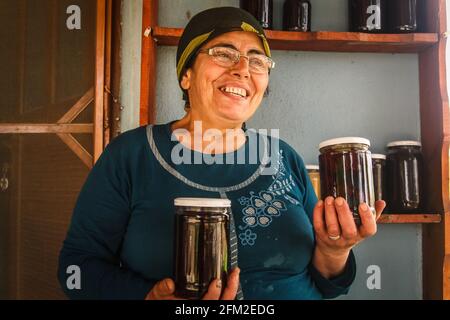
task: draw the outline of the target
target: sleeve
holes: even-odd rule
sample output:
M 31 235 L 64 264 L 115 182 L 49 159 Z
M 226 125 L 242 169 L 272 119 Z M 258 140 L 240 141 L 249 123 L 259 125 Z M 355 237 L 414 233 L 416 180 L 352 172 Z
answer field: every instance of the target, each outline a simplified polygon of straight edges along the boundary
M 65 293 L 70 299 L 144 299 L 154 283 L 140 275 L 121 266 L 120 259 L 121 244 L 126 231 L 130 213 L 130 181 L 121 163 L 121 152 L 120 145 L 112 141 L 103 153 L 91 171 L 80 193 L 75 206 L 70 226 L 59 257 L 58 278 Z M 74 265 L 80 273 L 72 272 Z M 76 285 L 78 279 L 80 285 Z
M 324 299 L 331 299 L 343 294 L 347 294 L 356 276 L 356 260 L 353 251 L 351 250 L 343 273 L 335 278 L 328 279 L 324 278 L 311 262 L 308 268 L 311 276 L 318 289 L 322 294 Z M 303 206 L 312 224 L 313 222 L 313 210 L 318 200 L 302 158 L 294 150 L 296 169 L 299 181 L 303 182 L 303 184 L 300 188 L 303 193 Z

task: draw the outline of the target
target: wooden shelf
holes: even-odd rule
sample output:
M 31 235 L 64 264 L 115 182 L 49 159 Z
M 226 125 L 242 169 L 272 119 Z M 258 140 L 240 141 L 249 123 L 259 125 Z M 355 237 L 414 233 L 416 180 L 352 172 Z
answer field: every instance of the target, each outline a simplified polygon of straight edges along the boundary
M 377 223 L 386 224 L 408 224 L 437 223 L 441 223 L 441 214 L 382 214 Z
M 340 52 L 369 52 L 392 53 L 417 53 L 422 51 L 437 44 L 439 40 L 438 34 L 434 33 L 391 34 L 374 34 L 347 32 L 336 32 L 322 31 L 302 33 L 303 32 L 294 32 L 266 30 L 266 34 L 270 45 L 272 49 L 277 50 L 311 51 Z M 152 37 L 156 40 L 158 45 L 165 45 L 176 46 L 184 29 L 176 28 L 154 27 L 151 31 Z

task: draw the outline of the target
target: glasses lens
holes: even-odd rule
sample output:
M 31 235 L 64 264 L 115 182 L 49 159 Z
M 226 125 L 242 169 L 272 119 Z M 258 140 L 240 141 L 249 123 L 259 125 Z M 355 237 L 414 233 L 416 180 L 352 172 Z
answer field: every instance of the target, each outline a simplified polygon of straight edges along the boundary
M 239 54 L 237 51 L 229 48 L 219 47 L 215 47 L 217 48 L 212 48 L 212 53 L 210 54 L 214 57 L 215 62 L 226 67 L 230 67 L 231 66 L 238 60 Z
M 269 60 L 265 56 L 261 55 L 253 55 L 249 57 L 249 67 L 251 71 L 258 73 L 267 73 L 269 70 L 271 64 Z

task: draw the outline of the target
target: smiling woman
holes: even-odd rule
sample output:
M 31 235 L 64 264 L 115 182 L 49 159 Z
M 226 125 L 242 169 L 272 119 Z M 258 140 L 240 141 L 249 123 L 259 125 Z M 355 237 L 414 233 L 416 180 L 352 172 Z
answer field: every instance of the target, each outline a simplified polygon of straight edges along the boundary
M 351 248 L 376 232 L 376 219 L 363 204 L 360 209 L 362 226 L 357 227 L 347 204 L 342 198 L 318 201 L 302 159 L 294 149 L 280 139 L 250 130 L 245 131 L 240 128 L 259 108 L 269 82 L 269 72 L 274 66 L 264 30 L 248 12 L 232 7 L 221 7 L 203 11 L 192 18 L 186 27 L 180 40 L 177 53 L 177 77 L 188 104 L 184 117 L 166 124 L 145 126 L 126 132 L 110 143 L 93 169 L 80 194 L 69 231 L 60 256 L 59 278 L 68 296 L 74 298 L 177 299 L 173 277 L 174 199 L 178 197 L 203 198 L 228 198 L 231 204 L 229 231 L 229 272 L 226 283 L 213 278 L 203 299 L 312 299 L 333 298 L 347 292 L 355 277 L 356 263 Z M 172 157 L 175 149 L 196 159 L 204 159 L 204 154 L 221 154 L 234 159 L 241 153 L 243 161 L 230 163 L 179 163 Z M 80 265 L 83 290 L 68 290 L 65 285 L 67 279 L 66 270 L 69 265 Z M 210 129 L 225 137 L 212 144 L 204 133 Z M 256 149 L 264 154 L 270 150 L 268 157 L 253 158 L 255 145 L 252 141 L 258 141 Z M 384 201 L 376 204 L 378 217 L 384 207 Z M 201 261 L 200 253 L 191 261 Z M 199 122 L 202 130 L 194 130 Z M 230 130 L 234 132 L 230 143 Z M 269 165 L 275 170 L 265 170 Z

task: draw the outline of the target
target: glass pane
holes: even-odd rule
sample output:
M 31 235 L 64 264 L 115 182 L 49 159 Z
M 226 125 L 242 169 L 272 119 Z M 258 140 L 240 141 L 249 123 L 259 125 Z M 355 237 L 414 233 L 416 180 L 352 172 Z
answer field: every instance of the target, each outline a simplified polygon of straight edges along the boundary
M 89 171 L 73 152 L 54 134 L 30 134 L 26 135 L 0 135 L 0 166 L 7 169 L 4 175 L 8 180 L 8 188 L 0 183 L 0 250 L 0 299 L 61 299 L 65 297 L 56 278 L 59 252 L 66 234 L 76 199 Z
M 0 5 L 0 39 L 8 46 L 3 46 L 0 52 L 0 61 L 8 63 L 0 63 L 0 71 L 3 76 L 0 79 L 0 122 L 33 123 L 54 123 L 66 113 L 76 101 L 86 93 L 94 84 L 95 68 L 95 35 L 96 1 L 86 0 L 1 0 Z M 68 29 L 67 21 L 71 22 L 74 14 L 79 17 L 80 29 Z M 70 6 L 76 6 L 80 11 L 67 11 Z

